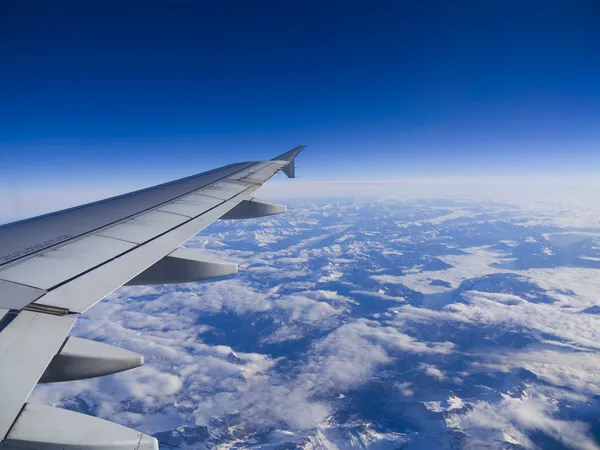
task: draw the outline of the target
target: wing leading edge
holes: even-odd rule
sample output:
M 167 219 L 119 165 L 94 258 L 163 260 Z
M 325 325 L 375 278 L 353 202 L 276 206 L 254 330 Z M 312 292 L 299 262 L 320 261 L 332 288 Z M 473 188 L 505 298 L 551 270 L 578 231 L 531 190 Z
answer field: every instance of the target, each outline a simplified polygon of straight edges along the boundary
M 156 439 L 125 427 L 96 418 L 52 407 L 27 403 L 27 398 L 37 383 L 76 380 L 114 373 L 144 364 L 141 355 L 98 342 L 67 336 L 78 314 L 84 312 L 114 290 L 125 284 L 158 284 L 197 281 L 236 274 L 237 266 L 180 246 L 214 221 L 260 217 L 285 212 L 285 206 L 272 204 L 253 198 L 253 192 L 280 170 L 291 178 L 295 178 L 295 159 L 305 146 L 299 146 L 269 161 L 258 161 L 234 164 L 179 180 L 59 212 L 0 226 L 0 447 L 26 449 L 157 449 Z

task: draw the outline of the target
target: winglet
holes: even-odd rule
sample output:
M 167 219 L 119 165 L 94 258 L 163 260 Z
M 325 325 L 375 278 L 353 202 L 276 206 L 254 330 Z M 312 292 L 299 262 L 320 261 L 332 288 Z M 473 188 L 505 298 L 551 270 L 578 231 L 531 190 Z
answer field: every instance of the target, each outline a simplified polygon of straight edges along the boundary
M 290 163 L 281 169 L 289 178 L 295 178 L 295 159 L 298 154 L 307 146 L 305 145 L 301 145 L 272 159 L 274 161 L 287 161 Z

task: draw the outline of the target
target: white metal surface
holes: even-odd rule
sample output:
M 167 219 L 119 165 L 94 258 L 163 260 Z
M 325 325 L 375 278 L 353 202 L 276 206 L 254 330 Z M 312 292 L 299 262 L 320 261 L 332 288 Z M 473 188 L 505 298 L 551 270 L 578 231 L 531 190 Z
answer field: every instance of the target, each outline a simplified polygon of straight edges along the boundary
M 111 237 L 139 244 L 143 243 L 183 223 L 188 219 L 182 216 L 162 211 L 155 210 L 143 214 L 116 225 L 107 228 L 97 233 L 97 235 Z
M 0 226 L 0 265 L 26 256 L 121 221 L 197 190 L 209 184 L 230 176 L 253 166 L 255 163 L 239 163 L 172 182 L 59 212 Z
M 210 197 L 223 200 L 227 200 L 231 198 L 231 197 L 236 194 L 226 190 L 209 187 L 202 189 L 199 193 L 204 196 Z
M 44 383 L 85 379 L 120 372 L 141 366 L 143 362 L 143 356 L 134 352 L 101 342 L 70 336 L 60 351 L 53 359 L 40 379 L 40 383 Z
M 229 177 L 228 178 L 229 181 L 238 181 L 242 183 L 249 183 L 242 180 L 246 177 L 257 170 L 259 166 L 259 164 L 257 164 L 247 169 L 244 169 Z
M 191 195 L 188 195 L 179 200 L 166 204 L 158 210 L 186 216 L 190 218 L 195 217 L 220 204 L 225 200 L 216 199 L 216 198 L 204 196 L 199 194 L 195 194 Z
M 13 309 L 21 309 L 43 295 L 46 291 L 39 289 L 0 279 L 0 308 Z
M 4 437 L 26 401 L 29 395 L 50 362 L 65 340 L 76 318 L 65 316 L 55 316 L 27 311 L 22 311 L 0 334 L 0 440 Z
M 279 170 L 281 166 L 278 164 L 272 163 L 262 168 L 257 171 L 250 174 L 242 179 L 243 180 L 248 182 L 257 183 L 263 183 L 270 177 Z
M 242 185 L 244 184 L 240 184 L 233 182 L 224 181 L 220 181 L 210 185 L 210 188 L 222 190 L 227 191 L 234 193 L 238 193 L 246 189 L 248 187 Z M 200 190 L 199 193 L 202 193 L 202 190 Z
M 27 403 L 6 438 L 2 443 L 3 448 L 26 450 L 158 450 L 158 443 L 156 439 L 137 431 L 105 420 L 71 411 L 44 405 Z
M 243 180 L 236 179 L 232 179 L 228 177 L 228 178 L 217 183 L 225 188 L 234 190 L 237 187 L 241 187 L 245 189 L 246 188 L 254 184 Z M 197 191 L 200 192 L 202 191 Z
M 177 228 L 113 260 L 109 263 L 98 267 L 93 271 L 86 273 L 55 289 L 34 302 L 34 304 L 64 308 L 74 313 L 79 313 L 83 312 L 159 260 L 171 252 L 228 211 L 241 201 L 249 197 L 252 192 L 247 192 L 231 200 L 220 205 L 199 217 L 183 224 Z
M 32 286 L 42 289 L 49 289 L 55 286 L 135 247 L 133 243 L 106 237 L 91 235 L 46 251 L 37 256 L 0 271 L 0 279 L 7 280 Z
M 217 204 L 218 205 L 230 199 L 228 198 L 227 200 L 219 199 L 209 196 L 203 194 L 204 190 L 189 195 L 182 199 L 182 200 L 186 201 L 201 202 L 201 203 L 206 202 L 212 202 Z

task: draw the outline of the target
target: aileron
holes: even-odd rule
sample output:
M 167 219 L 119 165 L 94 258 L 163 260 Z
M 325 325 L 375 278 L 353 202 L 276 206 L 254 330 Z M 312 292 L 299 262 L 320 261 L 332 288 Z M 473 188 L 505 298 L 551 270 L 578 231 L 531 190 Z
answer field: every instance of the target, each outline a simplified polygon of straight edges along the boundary
M 0 271 L 0 279 L 11 281 L 47 290 L 92 268 L 133 248 L 135 244 L 115 238 L 91 235 L 56 248 L 48 250 L 34 257 Z
M 0 308 L 20 310 L 45 294 L 44 290 L 6 280 L 0 279 Z
M 75 321 L 75 318 L 65 316 L 61 317 L 27 311 L 22 311 L 0 334 L 0 397 L 2 404 L 0 411 L 0 437 L 4 437 L 7 433 L 30 393 L 44 372 L 46 368 L 58 350 L 62 345 Z

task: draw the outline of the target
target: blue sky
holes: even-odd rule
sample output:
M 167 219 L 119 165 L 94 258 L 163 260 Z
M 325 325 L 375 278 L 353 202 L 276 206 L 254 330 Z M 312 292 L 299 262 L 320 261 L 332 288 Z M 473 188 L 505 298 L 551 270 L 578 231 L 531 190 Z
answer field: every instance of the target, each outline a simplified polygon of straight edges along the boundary
M 310 146 L 300 161 L 300 174 L 307 179 L 448 176 L 595 174 L 600 162 L 600 26 L 600 7 L 595 1 L 361 1 L 311 1 L 41 2 L 31 3 L 8 0 L 0 6 L 0 56 L 4 66 L 0 76 L 0 176 L 15 190 L 31 183 L 72 185 L 114 183 L 124 179 L 157 182 L 240 160 L 269 158 L 302 142 Z

